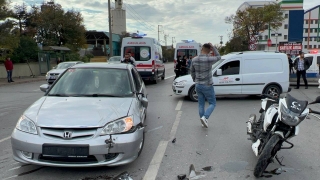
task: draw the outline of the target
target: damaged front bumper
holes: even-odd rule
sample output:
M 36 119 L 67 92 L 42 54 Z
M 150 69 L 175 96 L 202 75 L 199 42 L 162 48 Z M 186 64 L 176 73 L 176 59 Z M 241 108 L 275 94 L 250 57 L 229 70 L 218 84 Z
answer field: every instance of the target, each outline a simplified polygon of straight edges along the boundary
M 141 148 L 141 143 L 143 140 L 144 127 L 140 127 L 131 133 L 125 134 L 110 135 L 102 136 L 96 135 L 92 138 L 81 140 L 50 139 L 42 136 L 44 135 L 35 135 L 26 133 L 15 129 L 12 134 L 11 140 L 13 152 L 13 157 L 16 161 L 27 164 L 32 164 L 45 166 L 62 167 L 85 167 L 108 166 L 117 166 L 127 164 L 133 162 L 138 156 L 139 151 Z M 43 155 L 43 146 L 46 145 L 64 147 L 69 147 L 88 146 L 88 156 L 81 156 L 77 157 L 71 156 L 53 156 Z M 60 152 L 66 149 L 59 149 Z

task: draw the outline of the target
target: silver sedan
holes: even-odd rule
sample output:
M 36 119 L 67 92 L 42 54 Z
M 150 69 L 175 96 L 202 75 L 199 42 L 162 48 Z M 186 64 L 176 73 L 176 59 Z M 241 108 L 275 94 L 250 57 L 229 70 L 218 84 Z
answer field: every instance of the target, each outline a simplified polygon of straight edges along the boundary
M 132 65 L 124 64 L 90 63 L 85 64 L 78 64 L 66 70 L 51 86 L 46 83 L 39 88 L 46 94 L 30 106 L 22 115 L 18 121 L 12 135 L 11 139 L 14 159 L 19 162 L 46 166 L 69 167 L 117 166 L 133 162 L 140 154 L 142 150 L 144 142 L 144 122 L 146 115 L 148 103 L 146 88 L 138 72 Z

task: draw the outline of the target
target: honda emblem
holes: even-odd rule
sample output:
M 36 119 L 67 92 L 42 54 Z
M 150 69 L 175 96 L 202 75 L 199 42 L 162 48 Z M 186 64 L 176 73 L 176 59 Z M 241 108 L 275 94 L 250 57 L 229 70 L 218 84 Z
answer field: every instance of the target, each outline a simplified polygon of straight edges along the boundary
M 71 139 L 72 137 L 72 132 L 68 131 L 65 131 L 63 135 L 63 138 L 66 139 Z

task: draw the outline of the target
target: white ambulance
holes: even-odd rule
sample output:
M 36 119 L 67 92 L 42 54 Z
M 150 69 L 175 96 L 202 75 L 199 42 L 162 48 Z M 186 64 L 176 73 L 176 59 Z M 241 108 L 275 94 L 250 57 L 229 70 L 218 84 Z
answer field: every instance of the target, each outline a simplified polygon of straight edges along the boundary
M 196 41 L 192 40 L 182 40 L 182 42 L 176 44 L 175 52 L 174 57 L 174 69 L 176 66 L 178 56 L 182 58 L 183 56 L 187 56 L 188 59 L 191 55 L 193 57 L 199 55 L 201 51 L 201 43 L 197 43 Z
M 142 35 L 137 34 L 133 34 L 132 37 L 127 37 L 122 40 L 121 54 L 121 58 L 125 58 L 124 57 L 126 53 L 130 53 L 136 62 L 136 67 L 139 73 L 143 80 L 147 80 L 156 83 L 161 78 L 162 80 L 165 79 L 165 67 L 163 62 L 163 58 L 161 44 L 154 38 L 149 37 L 145 37 Z

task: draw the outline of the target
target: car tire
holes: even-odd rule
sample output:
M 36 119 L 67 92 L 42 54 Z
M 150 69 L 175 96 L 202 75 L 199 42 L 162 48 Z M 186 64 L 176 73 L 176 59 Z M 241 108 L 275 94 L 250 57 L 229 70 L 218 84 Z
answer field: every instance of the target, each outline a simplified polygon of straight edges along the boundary
M 198 97 L 196 93 L 195 86 L 192 86 L 189 91 L 188 95 L 191 100 L 195 102 L 198 102 Z
M 145 133 L 143 132 L 142 142 L 140 144 L 140 148 L 138 153 L 138 157 L 139 157 L 143 149 L 144 145 L 145 137 Z
M 157 84 L 158 82 L 158 74 L 159 73 L 155 74 L 154 79 L 152 82 L 153 84 Z
M 270 85 L 266 87 L 263 93 L 264 94 L 266 94 L 274 96 L 280 96 L 281 92 L 281 90 L 279 86 L 277 85 Z
M 164 69 L 163 74 L 161 78 L 161 80 L 164 80 L 165 78 L 165 71 Z

